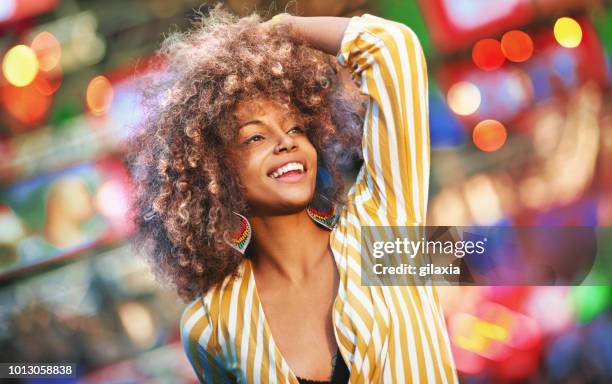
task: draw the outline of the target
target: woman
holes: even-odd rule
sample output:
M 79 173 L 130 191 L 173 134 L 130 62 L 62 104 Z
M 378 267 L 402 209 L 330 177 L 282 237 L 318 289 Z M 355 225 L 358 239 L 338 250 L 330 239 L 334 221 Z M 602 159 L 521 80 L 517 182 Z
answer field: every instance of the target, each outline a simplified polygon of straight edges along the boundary
M 136 216 L 139 244 L 145 244 L 158 274 L 169 278 L 188 304 L 180 321 L 184 349 L 200 381 L 205 382 L 404 382 L 457 382 L 441 309 L 432 287 L 360 285 L 360 229 L 362 225 L 412 225 L 425 223 L 429 166 L 426 68 L 423 53 L 413 32 L 405 26 L 369 15 L 354 18 L 277 16 L 263 24 L 256 15 L 237 20 L 217 7 L 193 32 L 169 36 L 161 51 L 166 66 L 153 79 L 149 100 L 153 100 L 142 135 L 135 142 Z M 354 144 L 356 105 L 343 91 L 335 65 L 328 55 L 336 55 L 340 64 L 349 70 L 362 95 L 368 95 L 363 126 L 362 152 L 364 163 L 353 186 L 345 193 L 337 166 L 338 145 L 344 153 Z M 161 99 L 154 97 L 161 87 L 169 87 Z

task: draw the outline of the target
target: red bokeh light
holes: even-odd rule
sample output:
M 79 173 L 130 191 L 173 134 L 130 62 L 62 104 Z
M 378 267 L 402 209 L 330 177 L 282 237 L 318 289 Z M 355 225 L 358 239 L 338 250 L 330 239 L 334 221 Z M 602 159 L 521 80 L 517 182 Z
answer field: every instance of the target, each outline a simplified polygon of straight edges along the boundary
M 533 53 L 533 42 L 530 36 L 525 32 L 518 30 L 512 30 L 504 34 L 501 40 L 501 48 L 503 53 L 508 60 L 515 62 L 523 62 L 529 59 Z
M 60 87 L 62 83 L 63 78 L 63 74 L 60 67 L 58 66 L 49 72 L 39 72 L 33 82 L 34 87 L 43 95 L 49 96 L 56 92 Z
M 2 88 L 2 99 L 4 106 L 11 116 L 21 123 L 28 125 L 33 125 L 41 122 L 45 117 L 51 105 L 51 97 L 40 92 L 34 83 L 24 87 L 17 87 L 7 84 Z
M 489 71 L 497 69 L 503 65 L 505 58 L 501 48 L 500 42 L 494 39 L 489 38 L 487 39 L 482 39 L 475 44 L 472 51 L 472 57 L 475 65 L 484 70 L 488 70 Z

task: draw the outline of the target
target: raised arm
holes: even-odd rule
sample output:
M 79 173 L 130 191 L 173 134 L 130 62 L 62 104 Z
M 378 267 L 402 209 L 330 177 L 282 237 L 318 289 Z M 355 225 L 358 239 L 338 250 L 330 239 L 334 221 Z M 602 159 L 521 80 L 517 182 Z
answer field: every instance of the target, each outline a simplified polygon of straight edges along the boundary
M 421 46 L 414 32 L 404 25 L 367 14 L 349 19 L 332 17 L 298 17 L 283 15 L 275 22 L 286 22 L 294 26 L 313 47 L 337 56 L 339 62 L 349 68 L 361 92 L 370 96 L 364 127 L 362 146 L 364 165 L 355 184 L 354 195 L 348 196 L 379 216 L 384 212 L 391 224 L 421 224 L 425 222 L 429 174 L 429 141 L 426 64 Z
M 342 37 L 351 19 L 340 17 L 305 17 L 293 16 L 289 14 L 278 14 L 268 24 L 282 23 L 288 24 L 295 28 L 308 42 L 312 47 L 332 55 L 336 55 L 340 48 Z

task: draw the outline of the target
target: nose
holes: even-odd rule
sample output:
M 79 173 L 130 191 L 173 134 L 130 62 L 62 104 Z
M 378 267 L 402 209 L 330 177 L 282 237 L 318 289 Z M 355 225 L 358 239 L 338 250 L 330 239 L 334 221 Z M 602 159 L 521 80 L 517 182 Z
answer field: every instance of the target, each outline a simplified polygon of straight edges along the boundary
M 286 152 L 290 152 L 296 148 L 297 148 L 297 143 L 294 137 L 287 132 L 280 133 L 278 139 L 277 137 L 278 142 L 275 148 L 275 153 Z

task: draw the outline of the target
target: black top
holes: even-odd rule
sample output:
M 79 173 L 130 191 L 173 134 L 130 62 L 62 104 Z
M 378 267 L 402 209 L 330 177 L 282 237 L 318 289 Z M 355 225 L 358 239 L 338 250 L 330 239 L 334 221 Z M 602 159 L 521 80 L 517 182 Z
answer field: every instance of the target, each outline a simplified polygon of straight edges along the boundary
M 349 382 L 349 377 L 350 373 L 347 366 L 339 352 L 337 352 L 334 358 L 332 376 L 330 381 L 319 381 L 306 379 L 298 377 L 297 378 L 300 384 L 345 384 Z

